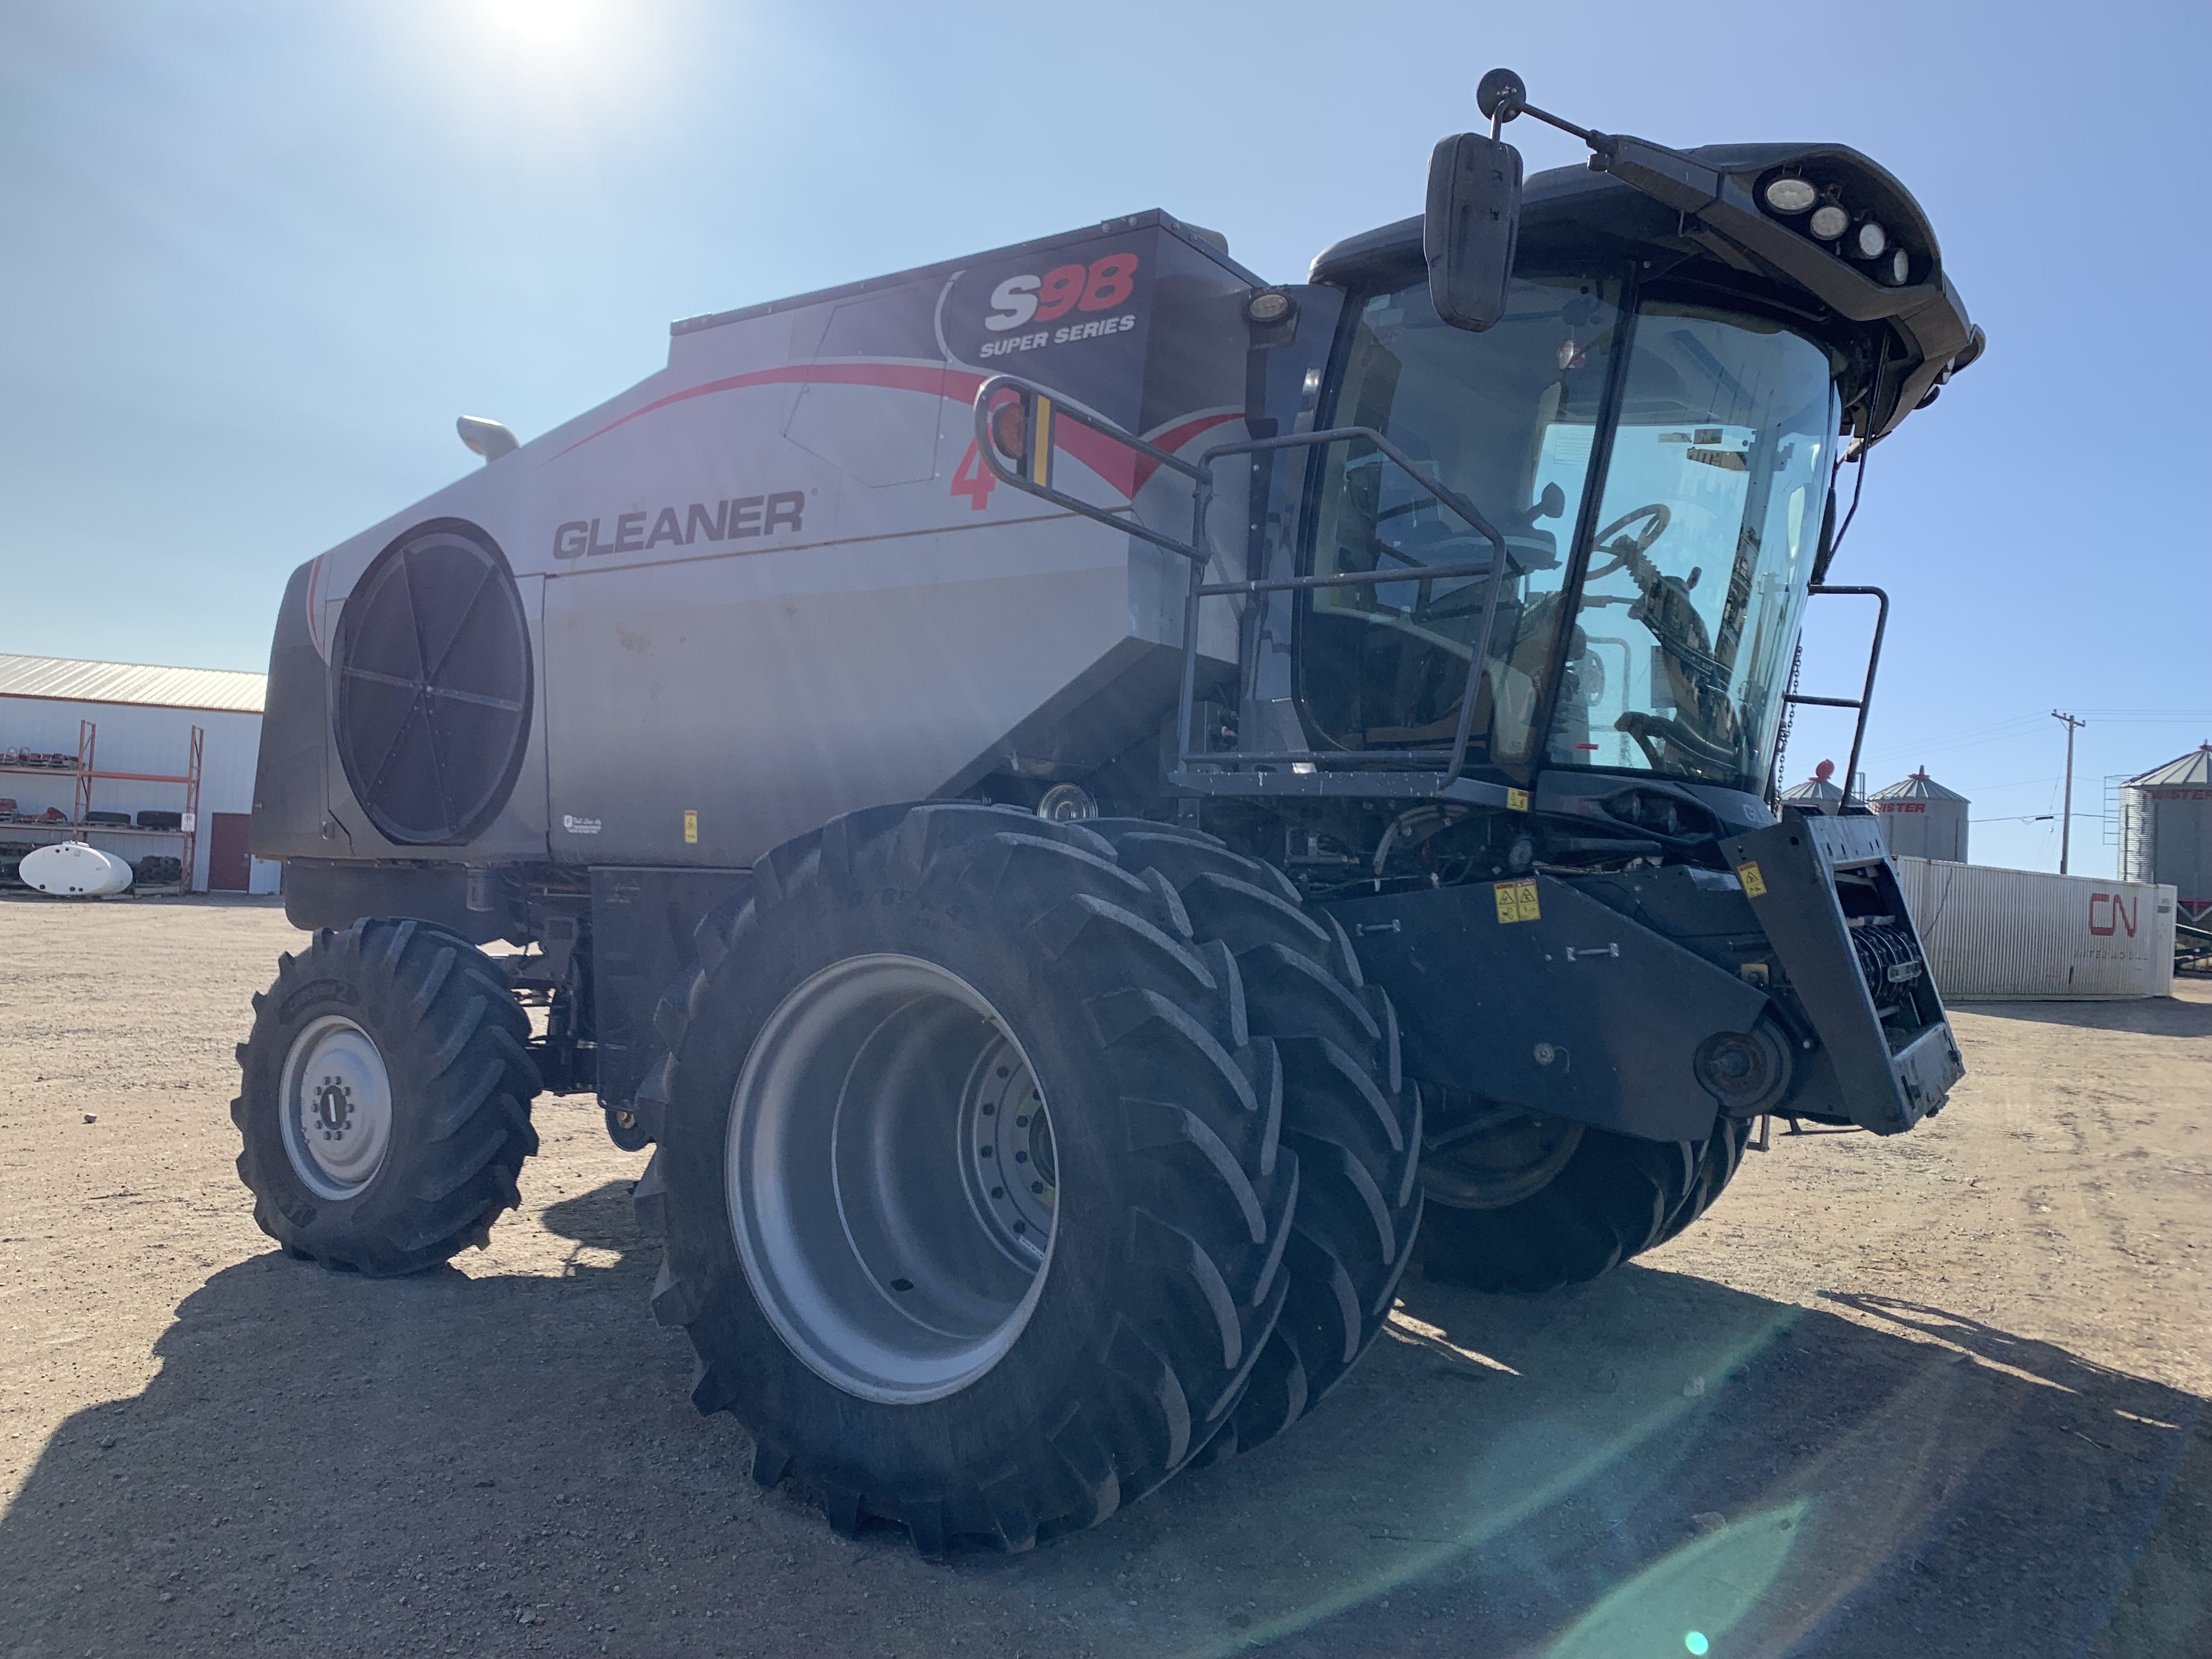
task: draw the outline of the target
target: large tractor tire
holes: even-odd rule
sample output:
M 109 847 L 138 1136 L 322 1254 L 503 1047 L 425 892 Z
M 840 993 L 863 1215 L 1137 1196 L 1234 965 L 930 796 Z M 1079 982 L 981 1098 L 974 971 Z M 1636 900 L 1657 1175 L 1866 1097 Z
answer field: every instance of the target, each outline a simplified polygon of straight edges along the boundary
M 1682 1232 L 1706 1212 L 1721 1195 L 1741 1167 L 1753 1126 L 1751 1121 L 1723 1116 L 1717 1120 L 1713 1133 L 1700 1146 L 1696 1171 L 1684 1200 L 1669 1219 L 1655 1244 L 1666 1243 Z
M 1237 962 L 1252 1034 L 1273 1040 L 1283 1061 L 1283 1139 L 1299 1155 L 1300 1194 L 1285 1262 L 1291 1279 L 1284 1316 L 1241 1405 L 1209 1452 L 1248 1449 L 1271 1438 L 1314 1407 L 1369 1348 L 1387 1320 L 1423 1213 L 1423 1193 L 1417 1176 L 1422 1139 L 1419 1094 L 1401 1078 L 1395 1012 L 1382 988 L 1366 985 L 1349 941 L 1334 916 L 1305 909 L 1297 890 L 1275 866 L 1233 854 L 1215 838 L 1175 826 L 1139 820 L 1097 820 L 1085 825 L 1109 842 L 1122 868 L 1171 886 L 1198 939 L 1218 942 Z
M 1717 1115 L 1713 1133 L 1703 1141 L 1657 1142 L 1622 1135 L 1561 1120 L 1526 1116 L 1447 1147 L 1424 1164 L 1423 1182 L 1431 1200 L 1420 1247 L 1425 1278 L 1492 1292 L 1535 1294 L 1589 1281 L 1679 1234 L 1715 1202 L 1739 1166 L 1750 1125 Z
M 1283 1310 L 1301 1162 L 1280 1135 L 1283 1091 L 1277 1044 L 1251 1033 L 1239 963 L 1222 945 L 1197 937 L 1170 885 L 1119 868 L 1110 844 L 1085 829 L 1001 808 L 927 803 L 854 812 L 774 851 L 755 866 L 750 891 L 710 912 L 696 933 L 700 966 L 672 986 L 655 1018 L 669 1053 L 641 1092 L 662 1115 L 659 1148 L 635 1191 L 641 1224 L 667 1240 L 653 1305 L 661 1322 L 685 1329 L 699 1359 L 691 1396 L 702 1412 L 729 1411 L 754 1432 L 757 1480 L 796 1480 L 848 1534 L 872 1517 L 903 1524 L 925 1555 L 966 1539 L 1010 1552 L 1098 1522 L 1175 1474 L 1235 1412 Z
M 255 999 L 252 1033 L 236 1050 L 243 1081 L 231 1113 L 244 1140 L 237 1170 L 254 1198 L 257 1224 L 293 1255 L 371 1276 L 401 1276 L 444 1262 L 467 1244 L 483 1245 L 497 1215 L 519 1203 L 516 1176 L 525 1158 L 538 1149 L 529 1107 L 541 1084 L 527 1050 L 528 1019 L 493 963 L 459 935 L 413 919 L 366 919 L 337 933 L 325 928 L 300 956 L 283 956 L 275 984 Z

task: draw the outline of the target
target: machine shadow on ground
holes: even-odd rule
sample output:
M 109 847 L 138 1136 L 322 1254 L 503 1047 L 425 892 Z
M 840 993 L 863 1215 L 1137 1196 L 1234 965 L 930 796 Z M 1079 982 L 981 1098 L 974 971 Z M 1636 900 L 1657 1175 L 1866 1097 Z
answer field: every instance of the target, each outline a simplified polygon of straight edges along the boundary
M 2176 979 L 2177 995 L 2116 1001 L 1967 1001 L 1954 1005 L 1959 1012 L 1995 1018 L 2088 1030 L 2130 1032 L 2160 1036 L 2212 1037 L 2212 979 L 2192 977 Z
M 1927 1306 L 1850 1296 L 1799 1308 L 1671 1272 L 1632 1267 L 1581 1291 L 1524 1303 L 1408 1285 L 1399 1321 L 1338 1396 L 1273 1446 L 1188 1475 L 1103 1527 L 1013 1559 L 972 1554 L 924 1564 L 890 1528 L 838 1539 L 797 1495 L 753 1489 L 744 1431 L 690 1410 L 685 1345 L 652 1325 L 644 1303 L 658 1249 L 636 1237 L 619 1182 L 551 1207 L 546 1223 L 574 1243 L 565 1274 L 364 1282 L 267 1254 L 217 1273 L 184 1301 L 156 1346 L 161 1369 L 141 1395 L 76 1413 L 52 1437 L 0 1526 L 0 1656 L 228 1652 L 1016 1655 L 1636 1655 L 1728 1654 L 2145 1655 L 2212 1651 L 2212 1452 L 2200 1399 Z

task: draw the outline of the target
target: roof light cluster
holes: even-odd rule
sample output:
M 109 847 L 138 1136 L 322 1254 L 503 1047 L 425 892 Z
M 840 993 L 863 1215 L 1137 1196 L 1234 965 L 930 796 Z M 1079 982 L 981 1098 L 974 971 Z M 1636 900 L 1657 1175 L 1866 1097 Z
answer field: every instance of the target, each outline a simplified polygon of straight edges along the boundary
M 1829 246 L 1830 251 L 1873 265 L 1879 278 L 1892 285 L 1903 286 L 1913 278 L 1913 261 L 1908 250 L 1893 243 L 1890 232 L 1869 212 L 1855 212 L 1843 200 L 1840 188 L 1833 185 L 1822 185 L 1796 173 L 1784 173 L 1768 179 L 1759 194 L 1766 211 L 1782 219 L 1802 219 L 1803 231 L 1814 240 Z

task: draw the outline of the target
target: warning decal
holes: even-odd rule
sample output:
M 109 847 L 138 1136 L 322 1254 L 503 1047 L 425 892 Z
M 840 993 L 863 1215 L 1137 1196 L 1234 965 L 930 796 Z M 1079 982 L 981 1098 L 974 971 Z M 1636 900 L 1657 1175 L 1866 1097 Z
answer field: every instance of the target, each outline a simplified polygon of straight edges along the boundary
M 1767 890 L 1759 866 L 1754 860 L 1738 866 L 1736 872 L 1747 896 L 1755 899 L 1763 896 Z
M 1539 899 L 1535 881 L 1531 878 L 1494 884 L 1494 892 L 1498 922 L 1502 925 L 1540 920 Z

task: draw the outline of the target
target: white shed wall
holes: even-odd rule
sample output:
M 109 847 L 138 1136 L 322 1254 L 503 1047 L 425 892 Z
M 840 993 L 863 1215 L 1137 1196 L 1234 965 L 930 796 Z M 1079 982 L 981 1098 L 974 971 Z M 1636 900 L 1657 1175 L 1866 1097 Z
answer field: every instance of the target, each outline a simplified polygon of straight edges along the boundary
M 188 769 L 190 730 L 196 724 L 205 731 L 193 885 L 205 890 L 210 847 L 210 815 L 216 812 L 250 813 L 261 724 L 260 714 L 0 695 L 0 747 L 76 754 L 82 719 L 97 725 L 94 769 L 183 775 Z M 136 812 L 143 809 L 181 810 L 185 794 L 184 786 L 95 779 L 90 803 L 94 809 Z M 75 806 L 71 774 L 0 773 L 0 796 L 14 797 L 26 811 L 53 805 L 69 812 Z M 102 835 L 95 830 L 88 837 L 93 844 L 127 859 L 178 853 L 174 837 Z M 252 870 L 257 891 L 264 879 L 273 892 L 276 866 Z
M 2149 997 L 2172 994 L 2176 891 L 2172 886 L 1967 865 L 1908 856 L 1894 860 L 1939 992 L 1947 999 L 2094 1000 Z

